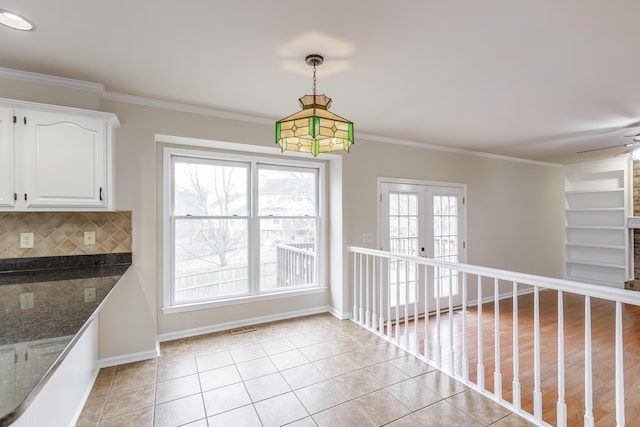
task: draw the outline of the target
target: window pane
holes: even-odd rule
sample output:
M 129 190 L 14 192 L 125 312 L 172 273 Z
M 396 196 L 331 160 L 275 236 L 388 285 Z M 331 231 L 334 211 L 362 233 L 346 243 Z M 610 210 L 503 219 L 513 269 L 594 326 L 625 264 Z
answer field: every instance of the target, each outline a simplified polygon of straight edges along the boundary
M 209 216 L 230 216 L 234 215 L 243 216 L 248 215 L 248 165 L 237 163 L 203 162 L 192 159 L 176 159 L 174 163 L 174 211 L 176 215 Z
M 249 289 L 248 272 L 248 221 L 244 219 L 176 219 L 175 224 L 175 237 L 174 252 L 175 256 L 174 287 L 174 298 L 177 303 L 201 299 L 208 299 L 248 293 Z
M 316 216 L 318 213 L 316 197 L 316 190 L 318 183 L 316 170 L 297 168 L 280 168 L 261 165 L 259 169 L 258 179 L 259 195 L 259 216 L 266 216 L 270 215 L 285 216 Z
M 390 216 L 394 216 L 398 215 L 398 194 L 396 193 L 393 193 L 389 194 L 389 214 Z
M 408 215 L 409 213 L 409 206 L 408 208 L 409 202 L 409 196 L 406 194 L 399 194 L 399 215 Z
M 271 218 L 260 219 L 260 290 L 274 290 L 296 286 L 309 286 L 315 284 L 315 267 L 317 219 L 282 219 L 276 225 Z

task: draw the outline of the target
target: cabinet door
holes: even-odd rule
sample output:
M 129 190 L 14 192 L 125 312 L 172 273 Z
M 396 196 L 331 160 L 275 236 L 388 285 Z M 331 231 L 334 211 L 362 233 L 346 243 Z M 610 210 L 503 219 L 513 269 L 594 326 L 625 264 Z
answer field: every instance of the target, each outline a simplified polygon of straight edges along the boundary
M 14 179 L 14 135 L 13 110 L 4 108 L 0 108 L 0 207 L 14 207 L 14 190 L 15 186 Z
M 25 180 L 26 196 L 21 195 L 17 197 L 24 197 L 26 207 L 106 207 L 106 154 L 106 121 L 99 119 L 74 116 L 58 113 L 34 111 L 21 112 L 27 117 L 27 124 L 22 128 L 23 134 L 21 138 L 25 148 Z
M 15 391 L 16 363 L 16 353 L 13 346 L 6 346 L 0 349 L 0 415 L 4 414 L 14 409 L 18 402 L 15 401 Z

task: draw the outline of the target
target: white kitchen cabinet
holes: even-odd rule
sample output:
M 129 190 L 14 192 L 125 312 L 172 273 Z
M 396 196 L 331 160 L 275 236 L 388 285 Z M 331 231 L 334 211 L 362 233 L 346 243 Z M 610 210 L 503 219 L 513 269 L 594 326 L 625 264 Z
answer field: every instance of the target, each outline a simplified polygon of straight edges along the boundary
M 0 151 L 8 153 L 0 159 L 0 210 L 114 210 L 113 159 L 114 130 L 119 124 L 115 114 L 0 99 Z

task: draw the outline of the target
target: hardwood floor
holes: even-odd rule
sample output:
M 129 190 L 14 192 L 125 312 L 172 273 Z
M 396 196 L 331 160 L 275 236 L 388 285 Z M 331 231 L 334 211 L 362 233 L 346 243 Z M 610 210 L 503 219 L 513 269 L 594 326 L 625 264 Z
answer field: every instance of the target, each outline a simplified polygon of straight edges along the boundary
M 615 426 L 615 328 L 615 303 L 592 298 L 593 414 L 597 426 Z M 584 297 L 564 294 L 565 332 L 565 398 L 569 426 L 583 425 L 585 412 L 584 373 L 585 332 L 584 323 Z M 541 383 L 543 420 L 556 426 L 558 355 L 557 330 L 557 292 L 550 290 L 540 291 Z M 640 425 L 640 307 L 625 305 L 623 309 L 625 393 L 625 420 L 627 425 Z M 528 413 L 533 413 L 534 368 L 534 329 L 533 294 L 521 295 L 518 300 L 519 358 L 519 378 L 521 385 L 521 405 Z M 500 371 L 502 375 L 502 395 L 505 400 L 512 402 L 513 361 L 513 299 L 504 299 L 499 304 Z M 495 349 L 495 320 L 493 303 L 485 303 L 483 307 L 482 327 L 483 335 L 483 358 L 485 388 L 494 393 Z M 477 307 L 469 307 L 467 314 L 467 345 L 469 378 L 477 384 L 477 369 L 478 359 L 477 332 L 478 324 Z M 462 335 L 462 314 L 453 314 L 452 321 L 454 335 L 455 373 L 461 375 Z M 444 312 L 441 316 L 442 358 L 443 369 L 447 372 L 449 360 L 449 314 Z M 420 353 L 424 354 L 424 318 L 418 323 Z M 436 328 L 435 315 L 429 317 L 430 337 L 434 337 Z M 429 344 L 432 360 L 436 347 L 435 340 L 430 338 Z M 410 323 L 408 332 L 412 333 L 414 325 Z M 404 334 L 402 323 L 400 333 Z

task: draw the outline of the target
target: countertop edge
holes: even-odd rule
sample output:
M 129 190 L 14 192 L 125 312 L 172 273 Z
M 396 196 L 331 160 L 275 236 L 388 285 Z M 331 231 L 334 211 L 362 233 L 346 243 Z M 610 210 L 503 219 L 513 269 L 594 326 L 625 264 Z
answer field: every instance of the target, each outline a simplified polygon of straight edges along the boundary
M 116 283 L 77 332 L 48 370 L 45 373 L 40 380 L 18 406 L 13 410 L 0 419 L 0 427 L 8 427 L 26 412 L 32 402 L 38 395 L 65 359 L 77 342 L 97 316 L 113 292 L 118 288 L 123 276 L 128 272 L 131 266 L 130 263 Z

